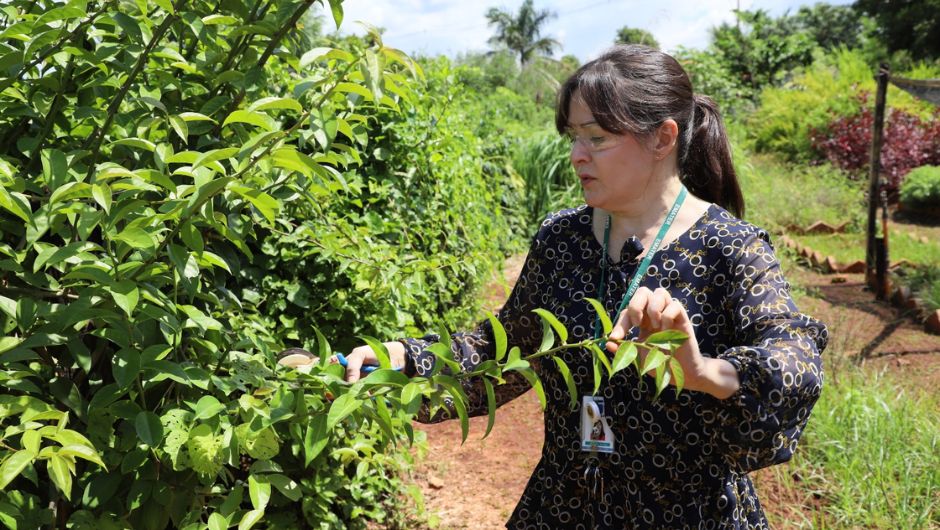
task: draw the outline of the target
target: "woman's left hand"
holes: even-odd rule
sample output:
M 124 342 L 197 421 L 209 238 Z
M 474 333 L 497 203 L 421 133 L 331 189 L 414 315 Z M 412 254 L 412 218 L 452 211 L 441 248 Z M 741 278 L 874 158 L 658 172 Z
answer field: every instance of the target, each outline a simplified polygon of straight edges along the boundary
M 671 296 L 666 289 L 658 288 L 654 291 L 640 286 L 630 301 L 627 307 L 619 316 L 609 336 L 612 339 L 621 340 L 625 338 L 628 330 L 639 325 L 639 340 L 644 341 L 653 333 L 666 330 L 676 330 L 685 333 L 689 338 L 673 354 L 679 362 L 684 376 L 684 385 L 685 389 L 707 392 L 722 399 L 731 395 L 737 388 L 737 371 L 727 361 L 705 357 L 701 354 L 692 324 L 683 305 Z M 619 345 L 611 341 L 606 344 L 608 352 L 615 353 Z M 640 366 L 645 362 L 647 352 L 645 348 L 639 348 Z M 646 375 L 655 376 L 655 371 L 650 371 Z M 670 384 L 675 384 L 675 378 L 670 378 Z

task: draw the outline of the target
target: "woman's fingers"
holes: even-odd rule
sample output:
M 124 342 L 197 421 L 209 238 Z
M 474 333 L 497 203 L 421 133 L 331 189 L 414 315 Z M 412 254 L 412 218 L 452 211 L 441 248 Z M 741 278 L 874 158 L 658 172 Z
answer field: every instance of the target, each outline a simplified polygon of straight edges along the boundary
M 661 329 L 675 329 L 682 328 L 687 321 L 687 315 L 684 307 L 678 300 L 672 299 L 664 309 L 661 315 Z
M 633 296 L 624 312 L 627 317 L 627 329 L 637 326 L 643 327 L 646 310 L 648 302 L 653 293 L 651 290 L 645 287 L 640 287 Z
M 352 350 L 346 357 L 347 362 L 345 376 L 346 381 L 350 383 L 354 383 L 360 379 L 361 375 L 361 369 L 364 364 L 377 364 L 377 358 L 371 347 L 365 346 L 361 346 Z

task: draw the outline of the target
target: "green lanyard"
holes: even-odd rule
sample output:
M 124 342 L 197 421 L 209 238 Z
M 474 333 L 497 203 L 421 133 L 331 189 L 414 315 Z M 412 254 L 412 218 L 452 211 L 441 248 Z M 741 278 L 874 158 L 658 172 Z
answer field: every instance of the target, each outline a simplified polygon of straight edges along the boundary
M 680 192 L 647 253 L 634 274 L 632 279 L 616 313 L 615 318 L 622 312 L 638 288 L 650 265 L 654 254 L 659 248 L 664 238 L 676 217 L 688 192 L 683 184 Z M 601 303 L 606 306 L 607 260 L 609 245 L 611 218 L 609 214 L 606 219 L 602 262 L 601 280 L 598 290 Z M 595 320 L 594 333 L 594 339 L 600 338 L 602 329 L 600 319 L 600 315 Z

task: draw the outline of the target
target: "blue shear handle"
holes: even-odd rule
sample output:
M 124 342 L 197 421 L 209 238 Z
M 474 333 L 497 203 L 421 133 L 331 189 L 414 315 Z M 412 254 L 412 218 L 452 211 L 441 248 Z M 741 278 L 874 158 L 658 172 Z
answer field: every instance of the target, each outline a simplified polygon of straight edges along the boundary
M 360 371 L 367 374 L 379 369 L 379 366 L 375 365 L 362 365 Z M 345 367 L 348 365 L 348 361 L 343 353 L 335 353 L 337 359 L 341 366 Z M 400 372 L 402 368 L 394 368 L 393 369 Z

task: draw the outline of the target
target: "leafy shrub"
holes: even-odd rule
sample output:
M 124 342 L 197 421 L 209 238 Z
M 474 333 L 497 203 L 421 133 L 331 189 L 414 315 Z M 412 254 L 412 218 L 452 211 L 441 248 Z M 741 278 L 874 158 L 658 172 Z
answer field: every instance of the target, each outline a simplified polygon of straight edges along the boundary
M 739 76 L 733 74 L 728 63 L 723 57 L 719 50 L 700 50 L 692 48 L 680 47 L 674 56 L 688 73 L 695 92 L 712 97 L 718 104 L 722 112 L 729 117 L 739 116 L 752 109 L 755 92 L 751 86 L 742 82 Z
M 860 51 L 841 49 L 830 54 L 818 55 L 812 64 L 783 86 L 764 89 L 760 96 L 760 106 L 747 120 L 748 130 L 756 150 L 763 152 L 777 152 L 792 161 L 809 162 L 818 158 L 818 152 L 813 148 L 811 134 L 812 130 L 825 130 L 832 121 L 839 117 L 856 115 L 860 112 L 858 96 L 862 93 L 874 93 L 876 88 L 872 67 Z M 889 84 L 887 99 L 890 108 L 902 111 L 924 120 L 930 119 L 934 110 L 932 106 Z M 916 73 L 929 77 L 940 77 L 940 70 L 921 66 Z
M 940 120 L 923 121 L 918 117 L 892 108 L 888 113 L 884 124 L 881 157 L 882 173 L 887 177 L 889 190 L 896 190 L 906 174 L 914 168 L 927 164 L 940 164 Z M 869 165 L 874 119 L 873 110 L 869 104 L 869 95 L 863 92 L 858 98 L 861 113 L 850 116 L 837 117 L 823 130 L 811 130 L 810 136 L 813 147 L 835 166 L 847 171 L 856 178 L 863 178 Z M 940 110 L 934 113 L 940 119 Z
M 911 171 L 904 180 L 900 187 L 899 194 L 900 202 L 903 207 L 918 208 L 940 208 L 940 166 L 922 166 Z
M 400 443 L 410 437 L 416 398 L 440 394 L 436 386 L 415 387 L 403 406 L 400 378 L 387 370 L 358 387 L 342 384 L 336 367 L 318 366 L 308 375 L 279 371 L 274 356 L 285 340 L 309 342 L 312 335 L 324 361 L 330 350 L 316 323 L 348 345 L 353 333 L 409 326 L 403 312 L 422 307 L 424 321 L 460 318 L 453 306 L 506 238 L 495 237 L 501 220 L 490 209 L 500 192 L 485 188 L 466 127 L 435 131 L 431 97 L 456 90 L 423 85 L 421 68 L 373 34 L 363 47 L 313 49 L 298 58 L 296 23 L 314 2 L 74 3 L 60 6 L 23 0 L 5 4 L 0 36 L 0 315 L 0 368 L 6 391 L 0 398 L 0 417 L 5 433 L 0 455 L 0 520 L 8 527 L 144 528 L 249 528 L 263 518 L 271 527 L 358 527 L 392 518 L 387 505 L 402 485 L 396 473 L 408 462 Z M 407 294 L 431 292 L 431 281 L 450 286 L 442 299 Z M 467 195 L 479 201 L 464 207 L 452 203 Z M 342 15 L 341 3 L 330 2 L 337 22 Z M 400 127 L 402 139 L 383 128 Z

